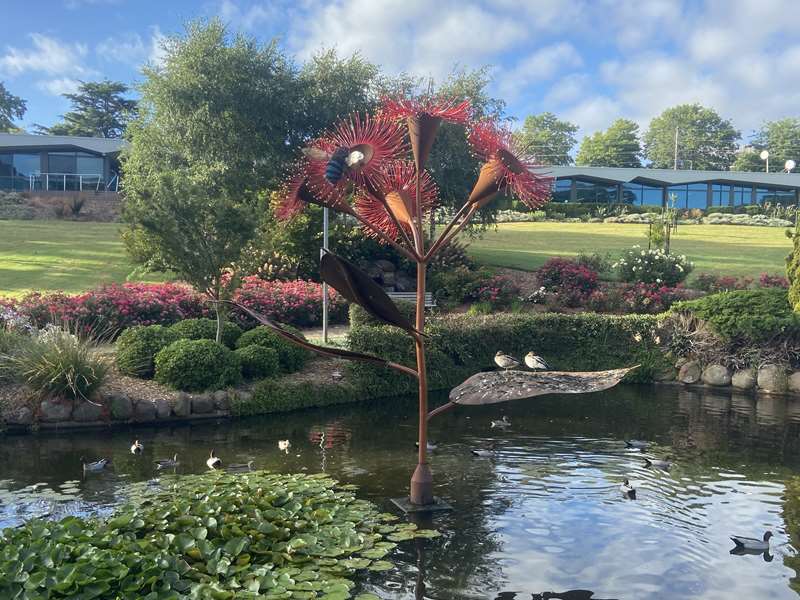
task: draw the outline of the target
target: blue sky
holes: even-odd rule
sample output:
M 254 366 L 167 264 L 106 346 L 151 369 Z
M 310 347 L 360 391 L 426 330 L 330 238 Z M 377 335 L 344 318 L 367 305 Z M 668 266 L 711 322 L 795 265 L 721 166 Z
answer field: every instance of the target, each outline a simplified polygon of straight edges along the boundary
M 22 125 L 52 124 L 68 105 L 58 94 L 73 90 L 78 80 L 113 79 L 131 83 L 141 80 L 139 68 L 145 61 L 158 61 L 161 38 L 181 31 L 188 20 L 219 15 L 230 26 L 266 41 L 277 36 L 286 50 L 300 61 L 324 47 L 336 46 L 343 54 L 358 51 L 390 72 L 402 71 L 441 79 L 456 64 L 474 68 L 489 63 L 493 68 L 492 93 L 507 100 L 510 114 L 521 119 L 527 114 L 549 110 L 580 125 L 582 135 L 604 127 L 621 115 L 644 125 L 666 107 L 683 102 L 699 102 L 712 106 L 747 135 L 764 121 L 789 116 L 800 117 L 800 11 L 797 0 L 381 0 L 306 0 L 284 1 L 232 0 L 0 0 L 4 24 L 0 44 L 0 79 L 10 91 L 28 100 L 28 112 Z

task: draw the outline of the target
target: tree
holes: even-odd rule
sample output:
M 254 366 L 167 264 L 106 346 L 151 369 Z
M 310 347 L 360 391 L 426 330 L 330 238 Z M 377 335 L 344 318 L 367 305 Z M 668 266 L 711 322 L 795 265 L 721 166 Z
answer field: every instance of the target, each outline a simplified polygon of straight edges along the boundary
M 736 153 L 736 157 L 733 164 L 731 166 L 731 170 L 735 171 L 756 172 L 765 170 L 765 161 L 760 158 L 760 150 L 752 146 L 750 146 Z
M 635 122 L 623 118 L 615 120 L 605 132 L 599 131 L 590 136 L 584 138 L 576 158 L 576 164 L 583 166 L 625 167 L 641 167 L 640 153 L 639 128 Z
M 553 113 L 546 112 L 538 115 L 529 115 L 525 120 L 522 127 L 518 133 L 517 138 L 520 144 L 534 153 L 539 163 L 543 165 L 570 165 L 574 163 L 570 153 L 577 142 L 575 135 L 579 129 L 577 125 L 557 118 Z
M 219 342 L 224 315 L 219 305 L 235 288 L 239 280 L 237 264 L 246 245 L 254 238 L 258 222 L 259 194 L 278 179 L 289 157 L 286 142 L 297 100 L 297 88 L 294 68 L 273 42 L 263 47 L 242 36 L 230 37 L 219 20 L 189 24 L 185 36 L 172 38 L 165 43 L 166 58 L 162 67 L 146 67 L 139 117 L 127 128 L 132 148 L 122 157 L 125 182 L 124 217 L 129 226 L 125 242 L 139 261 L 175 272 L 209 296 L 217 311 Z
M 737 141 L 740 135 L 729 120 L 722 119 L 714 110 L 697 104 L 685 104 L 669 108 L 653 119 L 643 137 L 646 156 L 654 168 L 672 168 L 675 164 L 676 134 L 677 130 L 677 158 L 679 167 L 690 168 L 698 170 L 726 170 L 734 162 Z
M 126 126 L 136 115 L 137 101 L 123 97 L 128 93 L 129 89 L 124 83 L 106 80 L 99 82 L 81 82 L 77 93 L 62 95 L 72 103 L 72 110 L 62 116 L 63 122 L 47 127 L 36 125 L 37 132 L 52 135 L 66 135 L 92 137 L 117 138 L 122 137 Z
M 22 119 L 27 108 L 25 100 L 10 93 L 5 87 L 3 82 L 0 82 L 0 132 L 11 133 L 20 131 L 20 129 L 13 124 L 14 120 Z
M 793 160 L 800 165 L 800 118 L 784 118 L 774 121 L 767 121 L 752 137 L 751 151 L 739 152 L 731 169 L 743 171 L 764 171 L 766 167 L 765 161 L 760 158 L 760 152 L 766 149 L 769 153 L 769 171 L 778 172 L 782 171 L 787 160 Z

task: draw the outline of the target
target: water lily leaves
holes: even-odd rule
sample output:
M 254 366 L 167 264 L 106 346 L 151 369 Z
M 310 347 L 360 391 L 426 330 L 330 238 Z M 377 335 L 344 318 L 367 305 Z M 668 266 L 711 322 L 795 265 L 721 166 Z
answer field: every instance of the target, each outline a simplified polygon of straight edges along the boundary
M 614 386 L 630 371 L 638 366 L 628 368 L 590 372 L 573 372 L 545 371 L 535 372 L 512 370 L 485 372 L 478 373 L 451 390 L 449 398 L 450 402 L 463 405 L 483 405 L 533 397 L 546 394 L 581 394 L 605 390 Z
M 409 332 L 415 332 L 413 325 L 403 316 L 396 305 L 381 287 L 370 278 L 367 274 L 350 262 L 327 251 L 321 259 L 320 268 L 320 275 L 323 280 L 330 285 L 349 301 L 359 305 L 376 318 L 388 324 L 396 326 Z
M 394 564 L 388 561 L 376 561 L 371 564 L 368 568 L 368 570 L 377 572 L 390 570 L 394 568 Z

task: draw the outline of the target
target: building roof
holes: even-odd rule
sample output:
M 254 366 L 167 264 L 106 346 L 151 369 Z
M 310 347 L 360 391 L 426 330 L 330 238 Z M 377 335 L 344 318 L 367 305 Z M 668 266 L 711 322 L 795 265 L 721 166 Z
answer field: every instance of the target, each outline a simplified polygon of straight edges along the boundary
M 51 135 L 16 134 L 0 133 L 0 150 L 8 148 L 21 148 L 34 150 L 61 149 L 71 149 L 82 150 L 102 155 L 117 154 L 129 145 L 124 139 L 113 138 L 101 138 Z
M 612 184 L 621 183 L 642 183 L 648 185 L 678 185 L 692 183 L 723 183 L 737 185 L 752 185 L 794 189 L 800 189 L 800 174 L 730 171 L 676 170 L 666 169 L 593 167 L 550 166 L 536 170 L 551 175 L 557 179 L 575 178 Z

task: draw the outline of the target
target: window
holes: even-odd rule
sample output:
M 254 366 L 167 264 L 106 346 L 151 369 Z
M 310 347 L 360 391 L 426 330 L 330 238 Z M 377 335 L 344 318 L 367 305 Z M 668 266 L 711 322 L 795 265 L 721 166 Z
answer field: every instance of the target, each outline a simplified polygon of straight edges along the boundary
M 663 190 L 661 187 L 642 185 L 643 193 L 642 204 L 646 205 L 663 206 Z
M 703 183 L 697 183 L 695 184 L 689 184 L 687 188 L 687 204 L 686 208 L 690 209 L 695 208 L 705 209 L 707 206 L 707 184 Z
M 616 185 L 609 186 L 599 183 L 576 180 L 577 194 L 577 202 L 596 203 L 603 203 L 616 202 L 617 190 Z
M 76 173 L 80 174 L 103 175 L 103 158 L 86 153 L 82 153 L 78 152 L 76 156 Z
M 720 184 L 713 184 L 712 189 L 712 199 L 711 206 L 729 206 L 731 198 L 731 186 Z
M 52 174 L 72 174 L 76 173 L 76 153 L 72 152 L 50 152 L 48 155 L 48 172 Z
M 740 206 L 747 205 L 751 204 L 752 192 L 750 187 L 734 186 L 733 189 L 733 202 L 734 206 Z
M 551 201 L 558 202 L 568 202 L 570 199 L 571 183 L 571 179 L 560 179 L 555 181 Z
M 774 204 L 794 204 L 798 202 L 794 190 L 782 190 L 767 188 L 759 188 L 756 190 L 757 204 L 763 204 L 767 202 Z
M 668 187 L 668 198 L 671 203 L 674 199 L 674 207 L 678 209 L 683 209 L 687 208 L 688 186 L 686 185 L 676 185 Z
M 28 177 L 31 175 L 40 173 L 40 154 L 31 154 L 15 153 L 13 156 L 13 168 L 16 176 L 24 177 Z
M 9 153 L 4 154 L 0 154 L 0 177 L 9 177 L 13 176 L 13 155 Z

